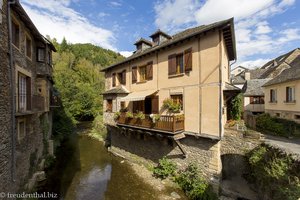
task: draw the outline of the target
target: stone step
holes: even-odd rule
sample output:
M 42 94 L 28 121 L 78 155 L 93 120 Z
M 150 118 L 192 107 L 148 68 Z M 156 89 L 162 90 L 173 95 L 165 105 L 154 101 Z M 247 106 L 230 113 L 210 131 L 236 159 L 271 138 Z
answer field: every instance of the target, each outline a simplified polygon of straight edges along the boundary
M 174 140 L 178 140 L 182 139 L 186 137 L 185 134 L 181 133 L 174 135 L 173 138 Z

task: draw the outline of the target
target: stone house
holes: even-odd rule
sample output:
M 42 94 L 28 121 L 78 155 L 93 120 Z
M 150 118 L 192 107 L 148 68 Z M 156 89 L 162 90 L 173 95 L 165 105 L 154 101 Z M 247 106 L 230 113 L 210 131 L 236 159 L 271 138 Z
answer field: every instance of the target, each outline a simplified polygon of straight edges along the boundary
M 282 73 L 273 79 L 269 81 L 263 85 L 265 93 L 266 104 L 265 105 L 265 112 L 273 116 L 290 120 L 300 123 L 300 101 L 299 97 L 300 91 L 300 62 L 295 64 L 291 64 L 289 69 L 285 69 Z
M 102 70 L 105 74 L 104 109 L 104 121 L 107 125 L 112 149 L 123 149 L 132 153 L 156 162 L 165 155 L 185 165 L 192 161 L 198 162 L 208 178 L 215 176 L 217 181 L 221 173 L 220 150 L 220 141 L 223 136 L 227 113 L 227 102 L 235 93 L 236 88 L 231 86 L 229 82 L 230 70 L 230 62 L 236 59 L 234 28 L 233 19 L 229 19 L 211 24 L 188 29 L 171 36 L 160 30 L 151 35 L 152 41 L 147 40 L 142 38 L 135 43 L 136 49 L 133 55 L 118 63 L 112 65 Z M 112 119 L 117 111 L 118 116 L 116 122 Z M 128 112 L 118 113 L 119 110 Z
M 6 178 L 0 189 L 7 187 L 6 191 L 15 191 L 21 189 L 30 189 L 31 185 L 26 184 L 33 176 L 34 172 L 38 169 L 38 164 L 48 153 L 48 145 L 51 149 L 52 144 L 51 138 L 52 120 L 51 101 L 53 87 L 52 72 L 52 63 L 51 59 L 52 53 L 55 49 L 51 42 L 42 36 L 32 22 L 18 1 L 11 2 L 3 1 L 2 13 L 1 46 L 1 54 L 6 55 L 0 58 L 7 58 L 3 64 L 1 61 L 1 71 L 1 75 L 4 79 L 1 78 L 1 83 L 4 87 L 3 91 L 1 86 L 1 102 L 1 111 L 7 119 L 1 121 L 1 127 L 7 127 L 1 132 L 7 140 L 1 140 L 1 147 L 8 147 L 0 154 L 6 154 L 5 160 L 0 163 L 9 163 L 9 172 L 6 172 L 4 166 L 0 168 L 0 175 Z

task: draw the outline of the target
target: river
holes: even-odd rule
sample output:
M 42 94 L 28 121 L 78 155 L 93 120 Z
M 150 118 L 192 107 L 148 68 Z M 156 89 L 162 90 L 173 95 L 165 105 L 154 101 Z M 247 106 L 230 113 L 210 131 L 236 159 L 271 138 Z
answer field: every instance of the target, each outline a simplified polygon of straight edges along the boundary
M 54 192 L 57 193 L 60 199 L 67 200 L 117 200 L 128 199 L 147 200 L 158 199 L 159 194 L 149 185 L 142 180 L 133 170 L 129 164 L 121 159 L 110 154 L 105 147 L 103 143 L 91 138 L 86 135 L 87 129 L 80 127 L 75 134 L 73 134 L 61 145 L 54 169 L 47 173 L 47 182 L 38 191 Z

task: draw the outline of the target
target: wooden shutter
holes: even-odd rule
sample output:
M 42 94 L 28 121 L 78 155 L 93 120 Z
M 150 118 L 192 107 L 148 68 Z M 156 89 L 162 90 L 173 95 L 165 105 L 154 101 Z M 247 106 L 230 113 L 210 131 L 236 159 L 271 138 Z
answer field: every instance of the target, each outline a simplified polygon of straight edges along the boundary
M 156 96 L 152 98 L 152 103 L 151 101 L 152 105 L 151 104 L 152 107 L 152 111 L 151 112 L 155 114 L 158 114 L 159 112 L 159 101 L 158 96 Z
M 116 85 L 116 74 L 114 72 L 112 75 L 112 86 L 115 87 Z
M 250 97 L 250 104 L 254 104 L 254 97 Z
M 136 83 L 137 81 L 137 67 L 135 66 L 133 67 L 132 68 L 132 83 Z
M 27 105 L 27 110 L 31 110 L 31 97 L 32 99 L 31 92 L 31 79 L 30 77 L 26 77 L 26 98 L 25 96 L 27 104 L 26 107 Z M 42 101 L 41 103 L 43 103 Z
M 153 78 L 153 62 L 151 61 L 147 63 L 146 79 L 148 80 L 152 80 Z
M 169 55 L 168 58 L 168 74 L 171 75 L 176 74 L 176 54 L 171 54 L 173 55 Z
M 126 70 L 122 71 L 122 84 L 125 85 L 126 85 Z
M 185 50 L 184 53 L 184 61 L 185 63 L 184 62 L 185 70 L 186 72 L 191 71 L 192 71 L 192 48 Z

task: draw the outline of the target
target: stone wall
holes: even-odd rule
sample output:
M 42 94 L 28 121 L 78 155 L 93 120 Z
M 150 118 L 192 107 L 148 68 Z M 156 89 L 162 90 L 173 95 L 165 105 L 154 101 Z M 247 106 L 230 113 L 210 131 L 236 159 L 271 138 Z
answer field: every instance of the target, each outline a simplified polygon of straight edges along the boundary
M 192 136 L 187 136 L 179 141 L 181 142 L 183 148 L 187 153 L 187 158 L 184 157 L 182 152 L 173 140 L 154 133 L 152 136 L 142 131 L 125 132 L 114 126 L 107 126 L 109 136 L 111 140 L 111 150 L 120 154 L 128 159 L 134 160 L 137 155 L 139 161 L 142 157 L 145 161 L 154 164 L 159 162 L 157 161 L 165 156 L 177 163 L 180 168 L 185 168 L 189 163 L 193 162 L 197 164 L 206 178 L 216 185 L 218 185 L 221 170 L 220 151 L 220 143 L 219 141 Z
M 1 137 L 0 144 L 0 192 L 6 192 L 12 190 L 11 186 L 12 182 L 11 165 L 11 132 L 12 134 L 11 127 L 11 117 L 10 113 L 11 107 L 11 98 L 9 80 L 9 56 L 8 39 L 7 16 L 7 0 L 4 0 L 0 11 L 2 15 L 2 22 L 0 22 L 0 56 L 1 60 L 0 65 L 0 139 Z

